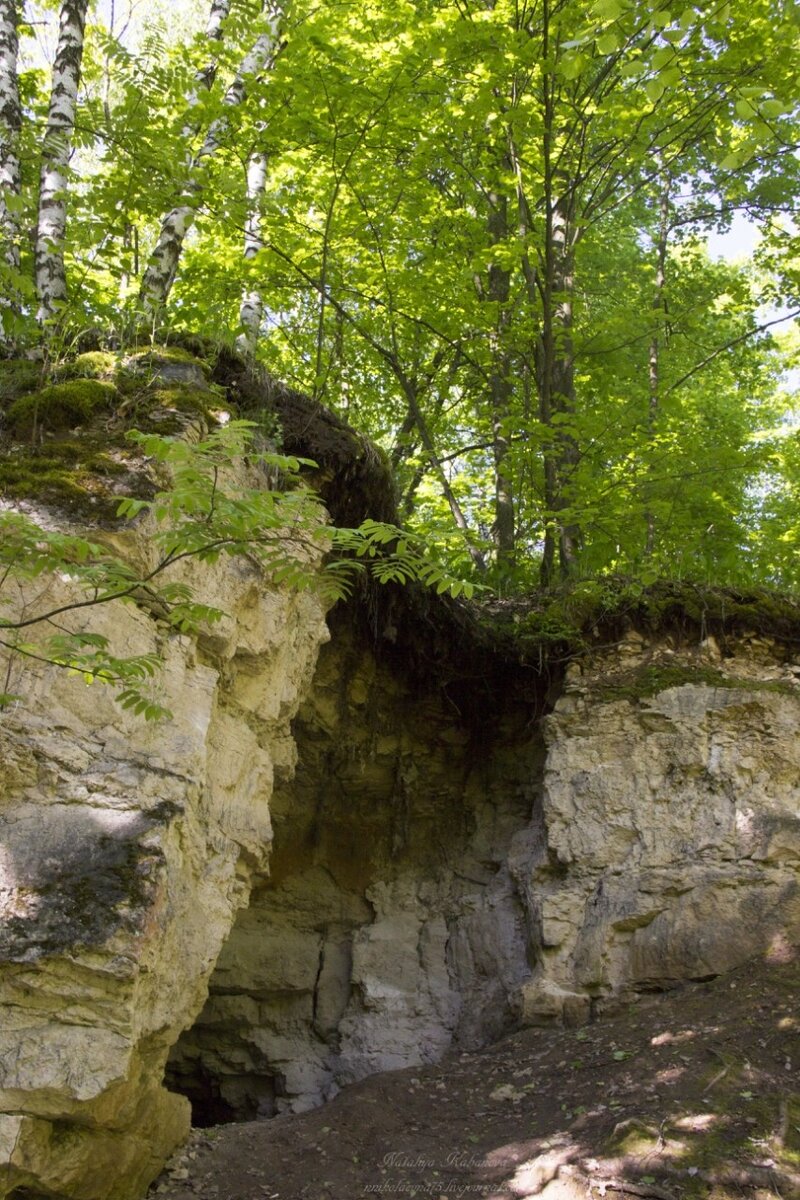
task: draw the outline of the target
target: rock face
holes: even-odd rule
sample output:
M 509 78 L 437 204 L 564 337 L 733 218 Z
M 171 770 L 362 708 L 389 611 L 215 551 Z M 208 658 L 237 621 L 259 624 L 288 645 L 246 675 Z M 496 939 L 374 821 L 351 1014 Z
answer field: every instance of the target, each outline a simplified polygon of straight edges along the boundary
M 523 1008 L 530 1021 L 559 1015 L 575 1021 L 635 991 L 667 989 L 685 980 L 714 977 L 760 954 L 785 955 L 800 934 L 800 698 L 796 668 L 785 654 L 749 638 L 723 660 L 713 642 L 677 653 L 668 645 L 646 647 L 634 634 L 619 649 L 573 677 L 546 726 L 548 749 L 543 791 L 547 852 L 533 867 L 531 882 L 541 919 L 541 955 L 534 981 L 524 989 Z
M 175 718 L 155 727 L 125 715 L 101 687 L 87 687 L 53 668 L 27 668 L 21 683 L 6 690 L 25 692 L 25 705 L 0 717 L 0 1007 L 0 1196 L 135 1200 L 189 1129 L 189 1104 L 163 1087 L 164 1064 L 170 1048 L 204 1003 L 209 976 L 239 908 L 248 901 L 252 878 L 267 860 L 271 839 L 269 803 L 274 781 L 290 774 L 295 762 L 289 722 L 309 685 L 319 646 L 327 636 L 322 608 L 314 598 L 267 590 L 247 566 L 229 565 L 204 578 L 204 594 L 230 616 L 211 636 L 197 640 L 167 634 L 148 613 L 116 603 L 95 611 L 90 626 L 133 653 L 157 652 L 165 658 L 164 699 Z M 54 581 L 50 597 L 58 603 L 66 585 Z M 45 601 L 40 580 L 35 601 Z
M 489 686 L 466 654 L 456 689 L 433 659 L 421 684 L 342 620 L 329 644 L 322 606 L 311 597 L 268 590 L 246 567 L 218 569 L 208 599 L 230 617 L 199 640 L 167 635 L 150 612 L 107 608 L 99 632 L 113 628 L 131 652 L 159 652 L 166 660 L 164 701 L 175 713 L 172 723 L 149 727 L 123 715 L 106 694 L 47 669 L 26 672 L 25 709 L 4 712 L 0 726 L 0 1005 L 0 1199 L 135 1200 L 188 1129 L 190 1097 L 197 1119 L 209 1122 L 308 1108 L 369 1073 L 435 1060 L 450 1047 L 475 1048 L 523 1022 L 584 1021 L 636 993 L 719 974 L 757 955 L 787 955 L 800 935 L 800 687 L 788 652 L 744 638 L 725 649 L 629 638 L 616 649 L 570 670 L 563 693 L 543 723 L 520 670 Z
M 544 724 L 546 747 L 519 698 L 499 699 L 482 733 L 467 732 L 441 694 L 409 696 L 376 660 L 338 638 L 323 651 L 313 691 L 295 723 L 301 763 L 294 781 L 275 792 L 272 872 L 237 921 L 211 980 L 211 997 L 193 1029 L 178 1042 L 168 1069 L 173 1084 L 193 1097 L 201 1120 L 214 1121 L 301 1110 L 332 1096 L 340 1086 L 377 1071 L 432 1061 L 450 1046 L 474 1047 L 520 1023 L 581 1022 L 637 993 L 719 974 L 757 955 L 783 955 L 800 934 L 798 879 L 800 840 L 800 690 L 784 653 L 743 642 L 723 663 L 714 646 L 647 645 L 634 636 L 617 650 L 573 671 L 563 695 Z

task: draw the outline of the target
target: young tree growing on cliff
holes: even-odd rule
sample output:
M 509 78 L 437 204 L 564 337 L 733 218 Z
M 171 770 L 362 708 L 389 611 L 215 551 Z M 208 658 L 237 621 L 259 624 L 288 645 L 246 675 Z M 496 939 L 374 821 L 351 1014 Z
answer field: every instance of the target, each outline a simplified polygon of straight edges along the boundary
M 180 197 L 174 207 L 163 218 L 158 239 L 144 274 L 140 295 L 141 304 L 146 314 L 157 317 L 167 302 L 175 277 L 185 238 L 193 223 L 196 208 L 203 194 L 206 168 L 230 132 L 230 112 L 245 102 L 251 83 L 263 72 L 272 66 L 281 46 L 281 34 L 285 5 L 284 0 L 267 0 L 260 21 L 263 27 L 242 62 L 232 82 L 224 94 L 221 113 L 211 122 L 198 151 L 191 157 Z M 254 197 L 255 202 L 262 189 L 257 188 Z
M 35 246 L 35 277 L 38 302 L 37 321 L 42 325 L 54 321 L 67 296 L 67 284 L 64 257 L 64 243 L 67 219 L 67 201 L 69 192 L 68 171 L 81 71 L 88 0 L 64 0 L 60 10 L 58 43 L 53 67 L 48 116 L 43 140 Z
M 130 655 L 84 622 L 98 608 L 115 602 L 137 606 L 175 632 L 189 633 L 220 620 L 224 612 L 202 601 L 202 579 L 191 585 L 179 570 L 193 560 L 209 566 L 223 557 L 239 558 L 262 573 L 267 586 L 314 591 L 327 605 L 348 594 L 357 575 L 366 573 L 379 583 L 414 581 L 452 595 L 472 595 L 472 587 L 453 577 L 432 558 L 423 543 L 386 524 L 367 519 L 356 530 L 331 526 L 320 499 L 299 474 L 306 461 L 258 448 L 252 421 L 230 421 L 197 440 L 131 433 L 142 453 L 138 471 L 155 462 L 169 474 L 169 486 L 148 499 L 129 497 L 119 501 L 118 516 L 149 521 L 147 561 L 141 562 L 141 550 L 127 555 L 88 534 L 45 530 L 23 512 L 0 508 L 0 670 L 0 710 L 20 699 L 10 690 L 15 667 L 32 660 L 60 667 L 90 682 L 117 687 L 117 701 L 149 721 L 170 716 L 150 687 L 160 671 L 161 661 L 154 654 Z M 279 491 L 269 486 L 266 476 L 284 480 Z
M 0 245 L 2 256 L 0 260 L 0 342 L 10 342 L 12 319 L 19 309 L 20 247 L 19 213 L 22 187 L 19 142 L 22 126 L 22 112 L 18 82 L 18 16 L 16 0 L 0 0 Z

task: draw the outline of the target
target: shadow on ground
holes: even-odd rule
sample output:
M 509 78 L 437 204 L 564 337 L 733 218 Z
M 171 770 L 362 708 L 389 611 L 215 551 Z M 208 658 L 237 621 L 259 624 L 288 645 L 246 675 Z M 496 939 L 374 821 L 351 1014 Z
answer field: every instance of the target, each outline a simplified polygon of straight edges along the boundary
M 437 1065 L 375 1076 L 342 1092 L 332 1103 L 311 1113 L 200 1131 L 152 1189 L 162 1200 L 353 1200 L 367 1196 L 544 1200 L 639 1200 L 798 1200 L 800 1196 L 800 1029 L 796 1001 L 800 962 L 785 948 L 781 963 L 755 963 L 733 974 L 657 997 L 645 997 L 616 1016 L 579 1030 L 524 1030 L 481 1052 L 450 1056 Z

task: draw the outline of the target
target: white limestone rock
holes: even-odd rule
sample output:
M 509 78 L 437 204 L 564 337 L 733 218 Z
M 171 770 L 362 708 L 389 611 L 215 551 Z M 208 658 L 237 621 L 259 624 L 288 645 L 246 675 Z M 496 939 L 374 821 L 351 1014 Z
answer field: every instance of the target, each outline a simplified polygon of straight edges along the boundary
M 723 674 L 719 685 L 697 674 L 702 664 L 686 647 L 669 661 L 685 671 L 686 681 L 651 694 L 638 694 L 635 671 L 652 664 L 652 646 L 635 661 L 628 653 L 600 663 L 582 676 L 580 699 L 568 694 L 545 724 L 548 747 L 542 802 L 548 852 L 531 864 L 530 889 L 537 895 L 542 947 L 540 964 L 525 994 L 524 1006 L 534 1019 L 547 1014 L 547 998 L 561 991 L 583 994 L 597 1008 L 643 989 L 657 989 L 719 974 L 800 937 L 800 689 L 775 683 L 781 665 L 761 652 L 754 666 L 745 647 L 732 659 L 721 659 L 718 646 L 701 652 Z
M 249 566 L 229 562 L 203 575 L 203 597 L 229 614 L 200 655 L 193 639 L 168 634 L 146 612 L 116 603 L 94 610 L 90 626 L 130 653 L 159 653 L 164 660 L 163 699 L 174 718 L 151 726 L 121 711 L 105 688 L 88 687 L 55 668 L 28 665 L 10 689 L 24 695 L 24 704 L 3 714 L 0 731 L 0 1198 L 19 1188 L 75 1200 L 136 1200 L 189 1128 L 189 1103 L 162 1087 L 165 1060 L 181 1031 L 193 1022 L 205 999 L 209 977 L 239 909 L 247 902 L 254 872 L 265 867 L 271 840 L 269 805 L 273 780 L 273 749 L 284 773 L 291 765 L 289 722 L 309 686 L 319 645 L 328 637 L 321 604 L 311 596 L 268 589 Z M 68 584 L 53 581 L 50 596 L 56 602 L 68 595 Z M 41 606 L 42 580 L 34 585 Z

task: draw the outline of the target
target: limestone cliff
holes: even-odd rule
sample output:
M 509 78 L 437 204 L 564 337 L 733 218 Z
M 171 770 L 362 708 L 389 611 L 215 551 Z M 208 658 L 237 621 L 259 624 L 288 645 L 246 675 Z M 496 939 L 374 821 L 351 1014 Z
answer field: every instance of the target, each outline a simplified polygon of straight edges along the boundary
M 449 1047 L 475 1047 L 524 1022 L 587 1021 L 635 993 L 719 974 L 756 956 L 786 956 L 799 938 L 800 665 L 785 644 L 737 634 L 720 652 L 714 640 L 629 634 L 616 646 L 573 665 L 548 717 L 538 668 L 478 647 L 412 665 L 391 622 L 366 636 L 351 607 L 334 614 L 331 641 L 317 600 L 269 589 L 246 568 L 228 566 L 214 576 L 215 601 L 231 615 L 221 631 L 201 639 L 165 638 L 151 615 L 130 609 L 106 614 L 134 648 L 160 648 L 173 723 L 148 728 L 126 717 L 103 695 L 47 668 L 28 676 L 26 707 L 2 720 L 3 929 L 0 971 L 3 1183 L 5 1197 L 132 1198 L 139 1195 L 188 1126 L 188 1096 L 201 1123 L 303 1110 L 369 1073 L 438 1059 Z
M 245 567 L 229 565 L 204 581 L 229 619 L 207 639 L 166 636 L 149 614 L 115 603 L 94 614 L 92 629 L 110 631 L 133 652 L 156 651 L 165 657 L 164 688 L 174 719 L 154 727 L 126 715 L 100 687 L 89 688 L 54 668 L 25 668 L 24 706 L 4 713 L 0 722 L 1 853 L 0 1006 L 0 1195 L 137 1198 L 189 1129 L 189 1104 L 162 1086 L 166 1056 L 183 1029 L 192 1023 L 205 998 L 207 981 L 238 909 L 247 903 L 253 875 L 267 863 L 272 834 L 269 804 L 275 779 L 287 777 L 295 763 L 289 721 L 308 687 L 319 646 L 327 636 L 322 607 L 313 597 L 265 589 L 258 575 Z M 53 600 L 65 586 L 52 582 Z
M 729 641 L 724 658 L 713 638 L 688 646 L 659 639 L 649 644 L 632 632 L 616 648 L 569 672 L 565 692 L 544 727 L 548 748 L 542 794 L 546 847 L 527 879 L 540 919 L 541 953 L 534 981 L 524 989 L 523 1008 L 529 1020 L 557 1014 L 580 1020 L 635 991 L 667 989 L 685 980 L 711 978 L 760 955 L 785 956 L 800 936 L 800 670 L 796 653 L 753 634 Z
M 716 975 L 758 955 L 785 955 L 800 933 L 798 881 L 800 770 L 798 670 L 784 648 L 734 639 L 723 662 L 714 643 L 629 635 L 618 648 L 571 667 L 563 694 L 543 723 L 536 720 L 535 693 L 508 663 L 507 688 L 496 690 L 480 721 L 462 716 L 443 689 L 404 688 L 400 677 L 341 629 L 322 653 L 313 688 L 294 725 L 301 760 L 294 780 L 275 791 L 272 872 L 241 913 L 211 979 L 211 996 L 195 1027 L 179 1041 L 167 1071 L 174 1084 L 193 1097 L 200 1120 L 216 1121 L 305 1109 L 368 1073 L 435 1060 L 449 1046 L 475 1047 L 522 1023 L 586 1021 L 634 994 Z
M 192 638 L 168 630 L 151 609 L 109 604 L 95 611 L 90 626 L 133 653 L 156 653 L 164 660 L 163 699 L 173 720 L 148 726 L 122 712 L 108 695 L 52 667 L 14 662 L 4 690 L 20 692 L 24 703 L 0 715 L 0 1200 L 136 1200 L 188 1129 L 190 1100 L 196 1121 L 207 1123 L 307 1109 L 369 1073 L 436 1060 L 450 1048 L 478 1047 L 520 1024 L 591 1020 L 634 994 L 713 976 L 756 957 L 791 955 L 800 935 L 800 664 L 796 624 L 759 638 L 740 615 L 716 642 L 701 623 L 658 621 L 643 636 L 631 616 L 586 643 L 564 676 L 557 655 L 485 634 L 467 609 L 409 590 L 367 591 L 327 616 L 320 599 L 275 587 L 242 557 L 203 571 L 202 599 L 228 613 L 224 623 Z M 282 423 L 286 449 L 314 459 L 326 503 L 342 523 L 392 515 L 385 468 L 374 451 L 318 406 L 281 388 L 266 396 Z M 242 405 L 265 402 L 264 382 L 221 358 L 217 378 Z M 18 607 L 71 595 L 69 578 L 38 579 L 10 601 Z M 118 528 L 113 535 L 133 558 L 149 553 L 142 531 Z M 206 387 L 200 367 L 178 360 L 185 386 Z M 174 398 L 159 387 L 155 398 L 175 418 Z

